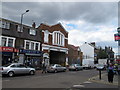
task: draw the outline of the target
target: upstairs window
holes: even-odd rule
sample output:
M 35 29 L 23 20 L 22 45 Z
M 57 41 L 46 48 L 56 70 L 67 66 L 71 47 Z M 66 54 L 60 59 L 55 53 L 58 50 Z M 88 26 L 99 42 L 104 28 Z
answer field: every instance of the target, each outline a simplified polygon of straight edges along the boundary
M 14 47 L 15 43 L 15 38 L 11 37 L 2 36 L 0 37 L 2 42 L 1 45 L 4 46 L 10 47 Z
M 39 43 L 36 43 L 35 48 L 35 50 L 38 50 L 39 48 Z
M 54 32 L 53 35 L 53 44 L 55 45 L 64 46 L 64 35 L 60 32 Z
M 8 42 L 8 47 L 13 47 L 13 39 L 10 39 L 9 37 Z
M 29 49 L 30 43 L 28 42 L 26 42 L 26 49 Z
M 49 33 L 47 30 L 44 32 L 44 42 L 47 43 L 48 43 L 48 39 Z
M 23 32 L 23 25 L 21 26 L 22 25 L 18 25 L 17 30 L 19 32 Z
M 32 29 L 31 28 L 29 34 L 32 35 L 36 35 L 36 30 Z
M 7 44 L 7 38 L 3 37 L 2 38 L 2 46 L 7 46 L 6 42 Z
M 6 21 L 2 21 L 2 28 L 9 29 L 10 29 L 10 23 Z
M 31 41 L 29 40 L 25 40 L 25 44 L 24 49 L 36 50 L 40 50 L 40 42 Z

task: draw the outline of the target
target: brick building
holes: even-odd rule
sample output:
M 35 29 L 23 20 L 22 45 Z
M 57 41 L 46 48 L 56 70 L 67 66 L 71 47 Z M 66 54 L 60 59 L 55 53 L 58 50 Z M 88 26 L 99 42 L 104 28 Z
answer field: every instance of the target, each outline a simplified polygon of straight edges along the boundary
M 68 52 L 68 60 L 69 64 L 74 64 L 74 63 L 82 65 L 82 61 L 83 53 L 81 51 L 79 46 L 70 45 L 69 43 L 68 47 L 69 51 Z
M 44 51 L 43 57 L 46 63 L 46 64 L 50 65 L 48 64 L 60 64 L 64 66 L 68 63 L 68 55 L 67 57 L 68 53 L 68 33 L 65 29 L 61 24 L 62 23 L 59 23 L 55 25 L 49 26 L 51 25 L 47 25 L 43 23 L 38 27 L 41 31 L 42 29 L 42 41 L 43 39 L 42 48 L 43 53 Z

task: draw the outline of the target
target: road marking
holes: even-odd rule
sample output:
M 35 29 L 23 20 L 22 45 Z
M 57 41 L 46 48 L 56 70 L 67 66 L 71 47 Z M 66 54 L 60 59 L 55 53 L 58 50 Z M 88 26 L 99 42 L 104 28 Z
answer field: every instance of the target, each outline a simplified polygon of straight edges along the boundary
M 73 85 L 73 88 L 82 88 L 86 86 L 83 85 Z
M 88 84 L 92 83 L 93 82 L 86 81 L 83 83 Z

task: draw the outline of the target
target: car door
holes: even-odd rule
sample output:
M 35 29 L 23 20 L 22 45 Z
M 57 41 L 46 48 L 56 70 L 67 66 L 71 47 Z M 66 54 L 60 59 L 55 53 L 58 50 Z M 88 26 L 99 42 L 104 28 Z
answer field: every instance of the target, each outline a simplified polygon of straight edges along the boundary
M 21 64 L 18 65 L 18 70 L 20 74 L 23 74 L 28 73 L 28 69 L 25 65 Z
M 59 71 L 63 71 L 63 67 L 60 65 L 58 65 Z
M 10 71 L 14 71 L 15 74 L 19 74 L 20 72 L 19 68 L 17 67 L 19 66 L 15 64 L 10 66 Z
M 57 65 L 56 66 L 57 71 L 60 71 L 60 67 L 61 66 Z

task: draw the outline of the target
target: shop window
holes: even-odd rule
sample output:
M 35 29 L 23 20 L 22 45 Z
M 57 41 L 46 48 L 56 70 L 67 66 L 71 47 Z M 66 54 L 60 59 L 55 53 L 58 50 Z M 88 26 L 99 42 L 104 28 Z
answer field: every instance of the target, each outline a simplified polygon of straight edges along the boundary
M 13 47 L 13 39 L 8 39 L 8 47 Z
M 7 42 L 7 38 L 2 37 L 2 46 L 6 46 Z
M 31 28 L 29 34 L 32 35 L 36 35 L 36 30 L 32 29 Z

